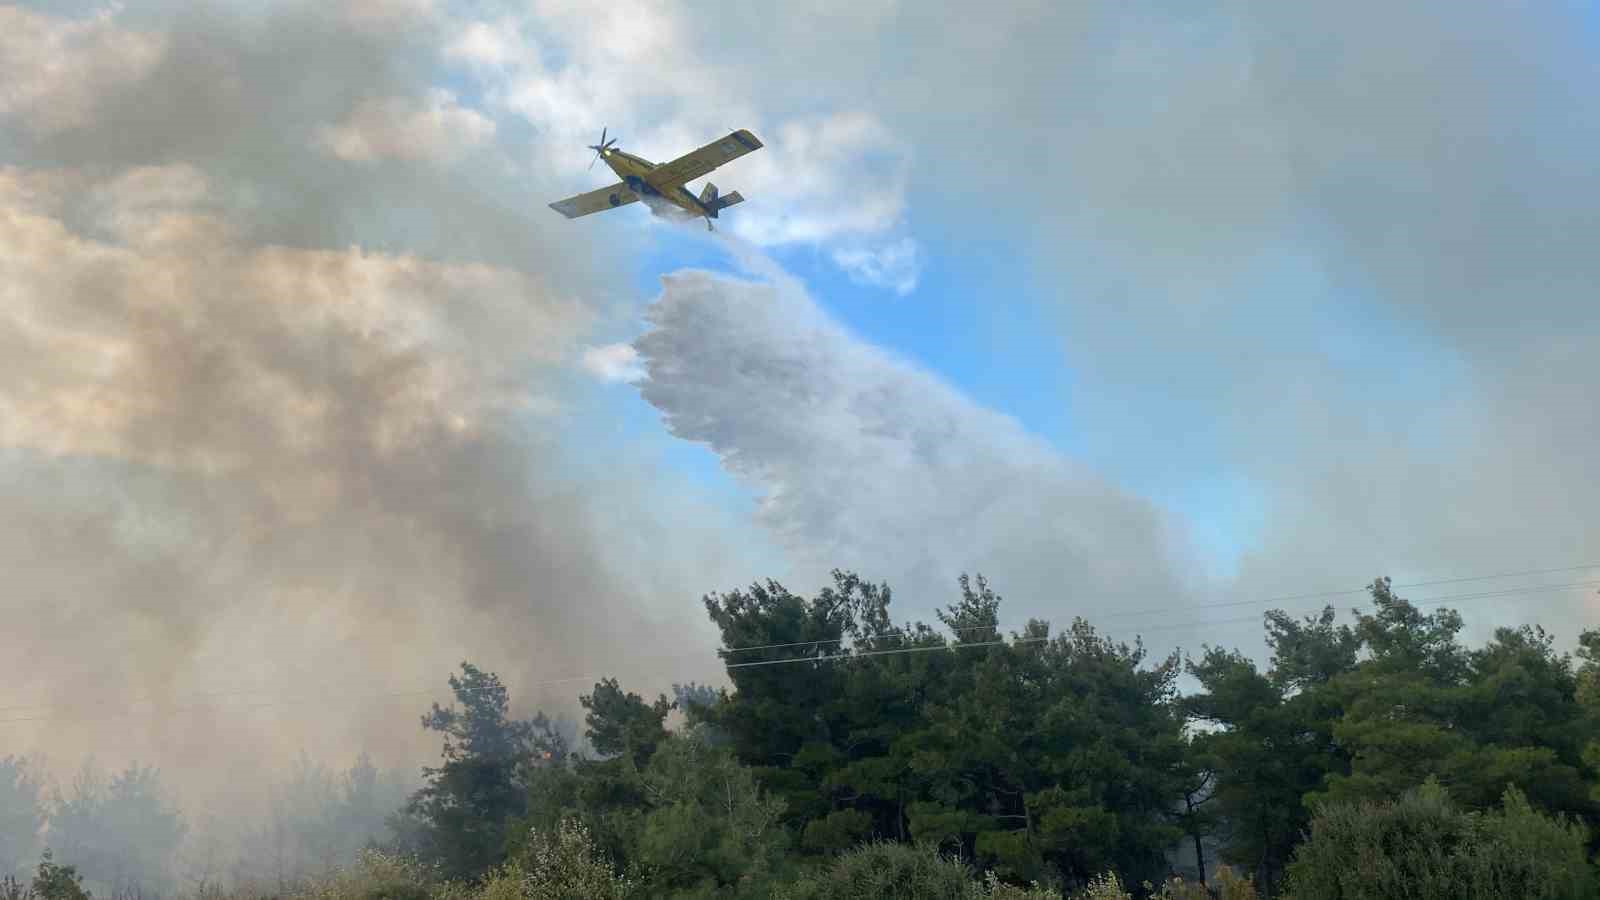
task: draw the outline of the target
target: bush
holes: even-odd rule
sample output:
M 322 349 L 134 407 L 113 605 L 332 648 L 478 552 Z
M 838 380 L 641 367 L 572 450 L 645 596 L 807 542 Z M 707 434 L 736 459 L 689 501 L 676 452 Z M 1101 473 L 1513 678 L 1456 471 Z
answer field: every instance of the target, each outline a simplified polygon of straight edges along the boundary
M 521 897 L 527 900 L 565 900 L 570 897 L 588 900 L 623 900 L 635 892 L 635 885 L 625 877 L 620 876 L 597 850 L 586 827 L 572 818 L 562 822 L 554 834 L 531 832 L 525 849 L 514 865 L 499 876 L 505 883 L 496 888 L 492 878 L 484 894 L 509 890 L 511 880 L 520 876 Z M 482 900 L 499 900 L 498 896 L 485 896 Z
M 1532 809 L 1519 791 L 1508 787 L 1499 810 L 1477 815 L 1455 807 L 1436 781 L 1431 780 L 1392 803 L 1326 804 L 1313 818 L 1310 837 L 1297 848 L 1288 870 L 1288 893 L 1297 900 L 1371 900 L 1399 896 L 1430 900 L 1497 900 L 1501 898 L 1575 898 L 1588 896 L 1589 879 L 1583 828 L 1560 817 L 1552 819 Z
M 887 900 L 894 897 L 909 900 L 968 900 L 977 888 L 970 868 L 958 860 L 942 856 L 931 846 L 915 847 L 896 843 L 874 842 L 843 853 L 824 871 L 802 879 L 775 894 L 775 900 Z
M 338 871 L 331 876 L 313 881 L 297 895 L 304 900 L 429 900 L 438 881 L 438 870 L 408 857 L 365 849 L 359 854 L 355 865 Z
M 1257 900 L 1257 893 L 1250 879 L 1236 875 L 1227 865 L 1218 868 L 1213 885 L 1206 885 L 1195 882 L 1185 882 L 1182 878 L 1172 877 L 1157 887 L 1146 881 L 1145 886 L 1151 893 L 1152 900 Z
M 1084 890 L 1075 895 L 1074 900 L 1131 900 L 1131 894 L 1125 890 L 1118 877 L 1115 873 L 1107 872 L 1091 880 Z
M 25 889 L 14 879 L 8 878 L 4 889 L 7 896 L 25 900 L 90 900 L 91 894 L 82 887 L 82 877 L 73 865 L 58 865 L 53 860 L 52 852 L 47 849 L 43 854 L 30 888 Z
M 974 896 L 991 900 L 1060 900 L 1060 892 L 1045 887 L 1036 882 L 1032 883 L 1028 888 L 1024 888 L 1001 883 L 996 873 L 990 872 L 985 874 L 984 889 L 974 892 Z

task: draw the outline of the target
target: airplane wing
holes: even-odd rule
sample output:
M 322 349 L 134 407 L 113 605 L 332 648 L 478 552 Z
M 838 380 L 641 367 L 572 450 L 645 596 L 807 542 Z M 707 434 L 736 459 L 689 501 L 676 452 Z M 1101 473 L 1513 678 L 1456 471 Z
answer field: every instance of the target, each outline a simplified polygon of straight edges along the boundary
M 664 190 L 681 185 L 707 174 L 723 164 L 762 147 L 762 143 L 749 130 L 739 129 L 720 139 L 669 162 L 658 165 L 644 175 L 645 180 L 657 190 Z
M 621 181 L 615 184 L 549 204 L 551 208 L 571 219 L 638 201 L 639 197 Z

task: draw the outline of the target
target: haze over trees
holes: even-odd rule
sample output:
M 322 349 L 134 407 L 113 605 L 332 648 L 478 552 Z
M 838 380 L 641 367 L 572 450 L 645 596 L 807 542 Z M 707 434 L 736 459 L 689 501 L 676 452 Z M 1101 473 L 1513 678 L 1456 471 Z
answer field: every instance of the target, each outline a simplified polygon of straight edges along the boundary
M 282 779 L 267 785 L 268 803 L 264 817 L 209 816 L 192 825 L 181 812 L 159 769 L 136 764 L 110 773 L 89 759 L 64 786 L 48 784 L 39 761 L 0 757 L 0 878 L 37 879 L 41 850 L 48 847 L 54 867 L 67 866 L 88 891 L 100 897 L 152 897 L 182 894 L 226 884 L 282 889 L 356 862 L 358 850 L 393 837 L 387 822 L 414 789 L 416 779 L 397 772 L 380 772 L 365 755 L 341 772 L 300 757 Z M 50 884 L 65 884 L 63 875 L 53 867 Z
M 1309 618 L 1267 612 L 1265 666 L 1224 647 L 1156 658 L 1077 619 L 1060 630 L 1040 620 L 1003 632 L 1002 599 L 983 578 L 966 579 L 933 624 L 892 622 L 890 588 L 837 571 L 830 586 L 806 598 L 773 581 L 703 598 L 707 614 L 720 631 L 729 686 L 679 685 L 652 700 L 605 678 L 579 698 L 585 713 L 581 742 L 541 712 L 520 719 L 499 676 L 466 662 L 448 681 L 454 702 L 431 707 L 420 724 L 441 737 L 441 759 L 411 794 L 364 759 L 337 773 L 302 759 L 275 793 L 272 821 L 251 831 L 232 881 L 287 893 L 311 878 L 319 891 L 486 892 L 496 896 L 865 897 L 1207 896 L 1202 878 L 1225 897 L 1382 898 L 1406 888 L 1421 896 L 1594 896 L 1600 817 L 1600 632 L 1584 632 L 1573 655 L 1537 626 L 1502 627 L 1479 648 L 1461 644 L 1462 617 L 1447 608 L 1423 612 L 1379 578 L 1347 625 L 1331 607 Z M 187 828 L 147 767 L 104 776 L 90 768 L 50 798 L 28 762 L 0 759 L 0 853 L 15 873 L 44 845 L 90 884 L 147 896 L 185 890 L 175 856 Z M 1183 696 L 1176 685 L 1185 672 L 1200 688 Z

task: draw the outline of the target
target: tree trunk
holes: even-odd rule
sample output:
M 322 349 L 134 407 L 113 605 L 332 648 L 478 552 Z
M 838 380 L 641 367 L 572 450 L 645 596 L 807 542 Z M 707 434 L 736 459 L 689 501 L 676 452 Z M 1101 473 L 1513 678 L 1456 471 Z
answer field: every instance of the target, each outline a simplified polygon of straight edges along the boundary
M 1195 849 L 1198 880 L 1203 888 L 1207 886 L 1206 875 L 1206 869 L 1201 831 L 1199 827 L 1195 827 L 1194 818 L 1196 806 L 1191 793 L 1186 792 L 1184 797 L 1191 827 L 1191 835 Z

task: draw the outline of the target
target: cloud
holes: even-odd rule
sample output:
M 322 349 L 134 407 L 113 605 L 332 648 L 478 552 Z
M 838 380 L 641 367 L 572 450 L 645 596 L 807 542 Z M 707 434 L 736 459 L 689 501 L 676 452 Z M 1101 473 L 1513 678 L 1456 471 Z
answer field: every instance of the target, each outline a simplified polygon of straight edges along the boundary
M 1580 512 L 1600 503 L 1588 458 L 1600 427 L 1580 397 L 1600 393 L 1600 363 L 1571 349 L 1600 336 L 1597 257 L 1585 244 L 1600 206 L 1600 178 L 1588 158 L 1600 132 L 1600 100 L 1574 88 L 1598 76 L 1592 17 L 1576 8 L 1414 3 L 1398 14 L 1375 2 L 1331 9 L 1245 1 L 1202 12 L 1128 8 L 1124 3 L 1017 3 L 951 27 L 944 7 L 907 4 L 850 28 L 807 25 L 802 8 L 729 3 L 703 13 L 744 38 L 721 57 L 768 106 L 864 108 L 916 153 L 907 186 L 919 224 L 958 221 L 1019 255 L 1030 289 L 995 311 L 1011 317 L 1019 303 L 1056 326 L 1073 387 L 1060 399 L 1087 460 L 1164 493 L 1221 482 L 1245 486 L 1264 513 L 1245 543 L 1236 589 L 1262 597 L 1358 584 L 1380 571 L 1418 579 L 1593 561 L 1600 536 Z M 1567 636 L 1600 620 L 1581 591 L 1468 615 L 1476 626 L 1538 616 Z M 1258 629 L 1240 627 L 1241 639 L 1258 648 Z
M 764 140 L 768 147 L 742 160 L 739 171 L 752 191 L 767 200 L 756 213 L 739 216 L 732 229 L 743 238 L 765 246 L 799 243 L 822 244 L 842 242 L 836 252 L 848 254 L 866 253 L 860 242 L 881 236 L 904 224 L 910 154 L 873 115 L 863 112 L 845 112 L 819 117 L 802 118 L 786 122 Z
M 744 72 L 719 61 L 721 54 L 706 54 L 696 32 L 703 17 L 699 11 L 673 3 L 625 8 L 556 2 L 540 4 L 524 15 L 458 22 L 443 55 L 479 80 L 491 106 L 525 120 L 546 138 L 547 166 L 573 174 L 570 191 L 593 181 L 579 177 L 594 155 L 585 149 L 605 127 L 630 151 L 659 162 L 679 156 L 739 126 L 753 129 L 766 146 L 709 177 L 727 191 L 736 188 L 749 199 L 725 227 L 759 245 L 808 244 L 851 254 L 866 253 L 905 224 L 910 151 L 869 108 L 787 110 L 769 105 Z M 827 19 L 876 22 L 883 14 L 867 3 L 859 9 L 819 9 Z
M 414 26 L 426 22 L 436 14 L 435 3 L 431 0 L 343 0 L 339 4 L 347 20 L 359 28 L 380 32 L 390 31 L 408 26 Z
M 604 346 L 586 348 L 581 359 L 581 364 L 586 371 L 604 381 L 632 382 L 644 377 L 643 369 L 639 366 L 637 351 L 629 344 L 611 344 Z
M 10 288 L 0 309 L 0 444 L 6 455 L 4 553 L 18 591 L 44 605 L 6 642 L 5 652 L 35 656 L 24 647 L 100 646 L 97 664 L 76 670 L 41 662 L 9 689 L 61 698 L 112 684 L 154 690 L 204 683 L 196 658 L 244 640 L 244 625 L 304 650 L 323 645 L 323 676 L 354 684 L 423 677 L 413 663 L 384 662 L 395 640 L 442 673 L 462 642 L 486 640 L 474 616 L 528 618 L 517 652 L 541 656 L 544 671 L 580 669 L 583 623 L 542 598 L 583 596 L 603 606 L 632 592 L 611 577 L 601 546 L 587 538 L 582 494 L 558 475 L 552 448 L 516 436 L 516 420 L 557 410 L 552 375 L 592 315 L 531 275 L 478 264 L 435 263 L 409 256 L 242 245 L 204 208 L 215 187 L 188 167 L 132 170 L 103 181 L 76 172 L 0 170 L 0 276 Z M 265 658 L 228 654 L 234 665 L 257 671 L 268 686 L 298 679 Z M 98 198 L 99 212 L 76 228 L 54 214 L 87 197 Z M 385 640 L 367 644 L 366 627 Z
M 861 341 L 830 320 L 794 282 L 780 278 L 757 284 L 691 271 L 669 276 L 648 315 L 652 328 L 634 343 L 648 376 L 639 389 L 677 438 L 704 444 L 759 495 L 758 519 L 819 576 L 830 566 L 855 567 L 868 577 L 887 579 L 917 615 L 946 598 L 959 572 L 980 570 L 992 574 L 1015 600 L 1010 615 L 1045 614 L 1063 622 L 1073 614 L 1110 609 L 1125 601 L 1159 602 L 1180 590 L 1180 549 L 1160 511 L 1084 470 L 1006 417 L 979 406 L 925 370 Z
M 145 77 L 162 56 L 166 45 L 160 36 L 118 27 L 114 9 L 107 9 L 87 17 L 75 19 L 56 18 L 11 5 L 0 5 L 0 120 L 11 118 L 35 134 L 52 134 L 82 126 L 93 116 L 110 88 Z
M 35 127 L 51 114 L 20 105 L 10 113 L 0 174 L 0 539 L 0 562 L 26 606 L 0 627 L 0 655 L 18 663 L 4 706 L 31 706 L 5 733 L 20 750 L 41 749 L 69 768 L 91 748 L 106 762 L 155 761 L 214 812 L 251 782 L 246 775 L 305 748 L 327 760 L 370 749 L 381 764 L 413 766 L 438 751 L 412 715 L 464 657 L 504 673 L 521 707 L 567 708 L 590 676 L 616 674 L 647 691 L 646 675 L 704 679 L 715 668 L 698 596 L 710 586 L 754 578 L 748 558 L 727 548 L 749 542 L 721 504 L 655 463 L 651 448 L 615 441 L 610 408 L 589 406 L 588 383 L 573 376 L 582 349 L 630 291 L 614 277 L 628 246 L 594 245 L 538 213 L 549 184 L 497 166 L 355 166 L 310 147 L 315 130 L 383 98 L 430 96 L 437 46 L 424 24 L 374 30 L 321 7 L 205 11 L 144 5 L 96 26 L 158 36 L 165 52 L 140 80 L 97 85 L 90 116 L 65 129 Z M 487 157 L 507 147 L 499 131 L 478 149 Z
M 493 140 L 496 125 L 479 112 L 461 106 L 449 91 L 434 90 L 422 101 L 405 98 L 389 98 L 363 101 L 344 122 L 319 130 L 315 143 L 321 149 L 345 161 L 368 162 L 383 159 L 454 161 L 470 150 Z
M 55 454 L 100 454 L 223 472 L 258 453 L 266 433 L 310 451 L 339 410 L 321 382 L 297 382 L 289 364 L 309 359 L 258 355 L 236 342 L 235 330 L 318 328 L 365 341 L 377 356 L 419 357 L 369 421 L 374 441 L 398 448 L 415 428 L 442 421 L 466 428 L 488 413 L 539 404 L 540 398 L 520 395 L 523 364 L 552 364 L 585 325 L 590 313 L 576 304 L 551 297 L 537 280 L 519 272 L 478 265 L 449 265 L 381 254 L 240 247 L 227 242 L 228 226 L 203 210 L 209 184 L 192 167 L 136 168 L 103 183 L 75 181 L 102 204 L 91 226 L 117 236 L 117 243 L 88 240 L 38 210 L 70 199 L 45 193 L 64 180 L 61 173 L 0 170 L 0 196 L 30 197 L 35 208 L 12 206 L 5 224 L 9 244 L 26 250 L 7 254 L 6 276 L 15 293 L 5 317 L 31 354 L 9 356 L 15 390 L 0 390 L 10 445 Z M 183 362 L 220 366 L 202 380 L 218 405 L 192 439 L 174 445 L 166 432 L 146 434 L 146 420 L 170 415 L 170 406 L 194 406 L 195 396 L 180 405 L 163 392 L 203 390 L 200 384 L 173 384 L 170 368 Z M 205 320 L 209 314 L 224 318 L 224 328 L 183 338 L 184 316 Z M 253 423 L 234 431 L 220 426 L 229 407 Z M 144 317 L 154 332 L 125 332 L 125 323 Z M 174 321 L 171 334 L 159 334 L 160 322 Z M 81 290 L 91 280 L 102 289 L 92 294 Z M 225 285 L 229 296 L 206 296 Z
M 897 294 L 906 295 L 915 288 L 920 271 L 919 251 L 915 242 L 909 238 L 903 238 L 898 241 L 873 249 L 859 248 L 834 250 L 833 260 L 854 279 L 862 283 L 893 289 Z

